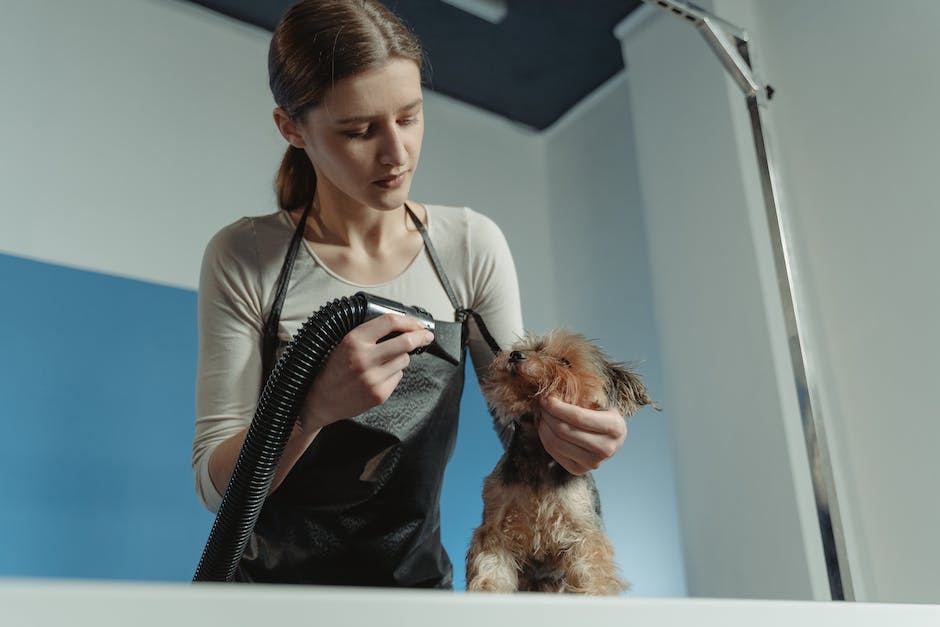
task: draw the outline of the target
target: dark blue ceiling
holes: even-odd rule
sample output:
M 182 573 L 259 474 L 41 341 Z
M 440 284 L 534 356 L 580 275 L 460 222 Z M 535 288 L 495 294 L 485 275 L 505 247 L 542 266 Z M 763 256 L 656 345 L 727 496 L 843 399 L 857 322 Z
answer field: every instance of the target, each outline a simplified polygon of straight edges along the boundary
M 540 130 L 547 128 L 573 106 L 623 68 L 621 48 L 613 33 L 614 27 L 641 4 L 643 0 L 508 0 L 508 14 L 499 24 L 493 24 L 438 0 L 386 0 L 386 4 L 408 23 L 421 40 L 430 60 L 429 88 L 529 127 Z M 197 4 L 271 31 L 293 0 L 190 0 Z

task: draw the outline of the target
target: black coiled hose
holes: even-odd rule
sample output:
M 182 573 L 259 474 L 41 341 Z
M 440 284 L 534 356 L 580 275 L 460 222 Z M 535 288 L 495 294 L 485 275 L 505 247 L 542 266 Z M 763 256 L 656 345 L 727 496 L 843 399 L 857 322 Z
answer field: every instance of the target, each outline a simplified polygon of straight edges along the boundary
M 325 305 L 308 318 L 287 347 L 267 380 L 225 493 L 196 572 L 193 581 L 233 581 L 236 569 L 258 518 L 274 477 L 276 469 L 310 385 L 323 366 L 328 355 L 350 330 L 365 321 L 370 303 L 368 296 L 360 292 L 351 297 L 339 298 Z

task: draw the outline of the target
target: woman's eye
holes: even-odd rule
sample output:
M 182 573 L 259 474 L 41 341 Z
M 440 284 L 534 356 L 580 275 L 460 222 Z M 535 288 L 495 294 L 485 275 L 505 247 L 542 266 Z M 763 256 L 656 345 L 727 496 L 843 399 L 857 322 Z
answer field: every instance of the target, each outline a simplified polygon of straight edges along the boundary
M 407 118 L 399 121 L 399 124 L 403 126 L 408 126 L 413 125 L 417 123 L 418 119 L 417 117 L 410 117 L 412 118 Z
M 370 133 L 370 129 L 366 128 L 367 129 L 343 131 L 343 134 L 347 137 L 354 139 L 359 139 L 368 137 Z

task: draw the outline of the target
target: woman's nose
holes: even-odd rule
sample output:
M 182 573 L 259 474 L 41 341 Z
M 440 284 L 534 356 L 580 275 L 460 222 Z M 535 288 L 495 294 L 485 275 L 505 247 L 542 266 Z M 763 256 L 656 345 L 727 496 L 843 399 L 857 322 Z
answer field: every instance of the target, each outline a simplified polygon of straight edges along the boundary
M 398 166 L 408 164 L 409 154 L 400 131 L 396 128 L 388 129 L 381 147 L 380 162 L 386 165 Z

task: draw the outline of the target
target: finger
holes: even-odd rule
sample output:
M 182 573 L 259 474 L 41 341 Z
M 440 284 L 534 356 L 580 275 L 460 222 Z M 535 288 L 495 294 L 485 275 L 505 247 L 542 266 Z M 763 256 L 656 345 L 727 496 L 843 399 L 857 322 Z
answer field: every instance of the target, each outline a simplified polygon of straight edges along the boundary
M 390 397 L 403 377 L 403 372 L 400 369 L 382 381 L 378 381 L 373 385 L 367 387 L 362 398 L 368 401 L 368 405 L 367 409 L 382 404 Z
M 419 330 L 406 332 L 387 340 L 382 341 L 375 345 L 376 356 L 380 363 L 383 363 L 396 358 L 401 355 L 411 353 L 421 347 L 426 346 L 432 342 L 434 338 L 433 333 L 423 328 Z
M 406 353 L 400 353 L 393 357 L 388 361 L 376 366 L 365 374 L 364 372 L 364 383 L 368 386 L 378 389 L 390 379 L 397 376 L 400 376 L 410 363 L 411 357 Z
M 341 342 L 342 351 L 347 357 L 350 368 L 354 371 L 363 372 L 376 366 L 381 365 L 433 342 L 433 334 L 423 328 L 420 324 L 387 320 L 379 322 L 384 315 L 361 325 L 346 335 Z M 399 334 L 384 341 L 377 341 L 391 334 Z M 406 318 L 396 314 L 385 314 L 391 318 Z M 406 331 L 399 331 L 400 328 L 411 329 Z M 368 325 L 364 331 L 359 330 Z M 412 327 L 417 326 L 417 331 Z
M 586 452 L 578 449 L 569 443 L 559 439 L 546 427 L 540 427 L 539 435 L 545 449 L 553 459 L 569 472 L 576 475 L 581 475 L 598 466 L 587 462 L 582 458 L 589 456 Z
M 559 441 L 559 447 L 563 453 L 578 460 L 582 463 L 594 467 L 603 461 L 613 456 L 621 447 L 625 439 L 625 422 L 621 433 L 616 436 L 583 431 L 578 430 L 548 414 L 542 414 L 542 422 L 551 435 Z
M 553 456 L 556 462 L 564 468 L 570 473 L 574 475 L 582 475 L 590 472 L 592 468 L 587 467 L 575 460 L 564 456 L 559 456 L 557 457 Z
M 404 376 L 402 370 L 396 371 L 381 384 L 377 391 L 377 403 L 384 403 L 392 394 Z
M 616 442 L 617 438 L 605 433 L 599 433 L 581 430 L 562 420 L 548 413 L 542 413 L 542 421 L 555 437 L 561 440 L 572 444 L 587 451 L 596 452 L 603 452 L 608 442 Z
M 391 395 L 403 377 L 403 370 L 394 370 L 387 376 L 380 378 L 376 376 L 376 372 L 370 373 L 368 381 L 358 394 L 361 400 L 365 401 L 367 408 L 375 406 L 385 402 Z
M 404 333 L 425 328 L 423 323 L 413 317 L 401 314 L 387 313 L 359 325 L 350 333 L 365 342 L 375 343 L 380 339 L 391 333 L 396 332 Z
M 375 354 L 378 361 L 383 362 L 393 358 L 403 353 L 409 353 L 433 342 L 433 333 L 425 329 L 424 324 L 412 317 L 398 314 L 385 314 L 358 327 L 366 327 L 362 333 L 358 334 L 358 339 L 368 346 L 379 346 Z
M 566 428 L 565 424 L 547 418 L 543 416 L 539 428 L 539 435 L 545 449 L 560 463 L 566 460 L 563 464 L 570 472 L 569 464 L 579 467 L 582 473 L 588 470 L 596 468 L 606 457 L 601 449 L 600 443 L 594 442 L 573 441 L 568 438 L 568 433 L 561 434 L 555 430 L 560 425 L 562 430 Z
M 611 437 L 618 438 L 625 434 L 623 417 L 613 410 L 594 410 L 588 409 L 564 402 L 556 396 L 552 395 L 541 399 L 541 406 L 547 413 L 578 431 L 595 433 Z

